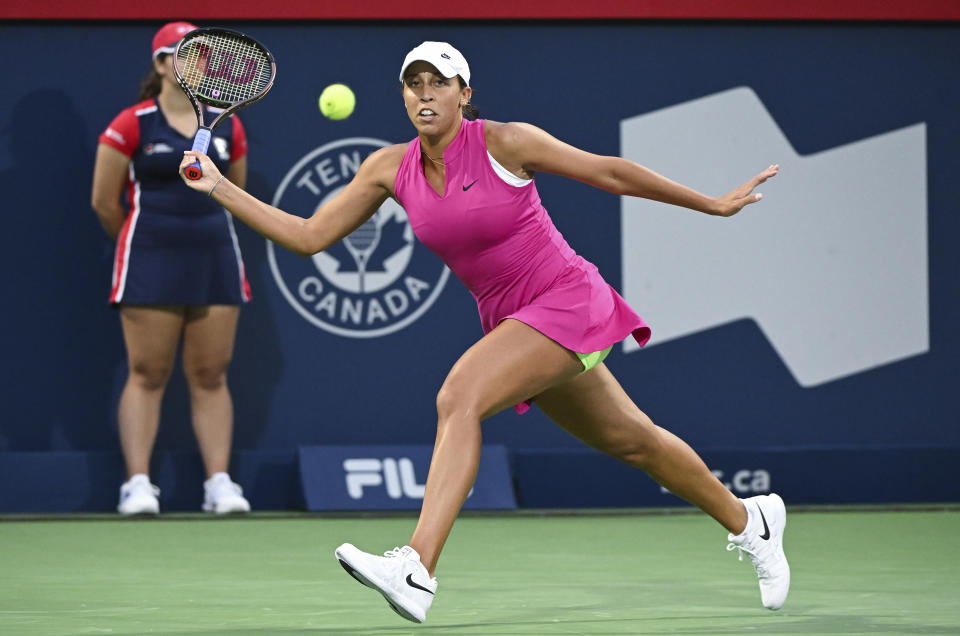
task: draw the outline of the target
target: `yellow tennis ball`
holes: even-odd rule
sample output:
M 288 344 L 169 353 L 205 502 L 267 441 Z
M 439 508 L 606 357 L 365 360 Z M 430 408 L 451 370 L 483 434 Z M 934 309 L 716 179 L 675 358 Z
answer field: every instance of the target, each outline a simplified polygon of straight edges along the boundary
M 341 120 L 346 118 L 353 112 L 355 104 L 355 96 L 353 92 L 347 85 L 340 83 L 336 83 L 328 86 L 323 90 L 319 98 L 319 108 L 323 115 L 332 120 Z

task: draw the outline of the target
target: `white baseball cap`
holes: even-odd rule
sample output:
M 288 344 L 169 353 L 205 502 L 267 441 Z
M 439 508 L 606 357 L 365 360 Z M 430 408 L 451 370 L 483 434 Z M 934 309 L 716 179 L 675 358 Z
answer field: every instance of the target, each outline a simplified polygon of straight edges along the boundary
M 425 41 L 410 51 L 405 57 L 399 78 L 403 82 L 404 73 L 410 64 L 417 61 L 426 61 L 433 65 L 444 77 L 449 78 L 460 75 L 468 87 L 470 82 L 470 71 L 469 66 L 465 58 L 456 48 L 445 42 Z

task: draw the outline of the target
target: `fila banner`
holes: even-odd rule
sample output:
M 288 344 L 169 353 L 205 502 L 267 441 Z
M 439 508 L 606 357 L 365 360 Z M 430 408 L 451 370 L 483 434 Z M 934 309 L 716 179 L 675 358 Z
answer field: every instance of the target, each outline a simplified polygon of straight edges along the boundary
M 299 446 L 300 475 L 306 508 L 310 511 L 355 510 L 417 510 L 421 507 L 433 446 L 429 445 L 386 445 L 374 446 L 363 445 L 359 446 Z M 513 509 L 517 507 L 506 449 L 503 445 L 483 445 L 476 481 L 464 505 L 464 509 Z

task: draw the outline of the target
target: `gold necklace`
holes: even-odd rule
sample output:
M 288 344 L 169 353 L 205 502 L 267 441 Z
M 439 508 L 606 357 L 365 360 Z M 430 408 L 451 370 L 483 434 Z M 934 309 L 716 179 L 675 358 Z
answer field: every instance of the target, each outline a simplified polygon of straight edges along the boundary
M 422 151 L 422 155 L 432 162 L 436 165 L 443 166 L 445 167 L 445 161 L 441 160 L 434 159 Z

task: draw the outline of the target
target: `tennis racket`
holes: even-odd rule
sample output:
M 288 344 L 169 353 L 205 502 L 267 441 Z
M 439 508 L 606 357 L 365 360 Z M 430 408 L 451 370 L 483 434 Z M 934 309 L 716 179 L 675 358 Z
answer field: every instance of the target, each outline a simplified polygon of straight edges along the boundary
M 209 27 L 194 30 L 184 36 L 178 43 L 174 52 L 173 67 L 176 79 L 194 107 L 198 120 L 198 128 L 192 148 L 205 154 L 209 145 L 213 127 L 231 114 L 262 99 L 272 87 L 276 74 L 276 64 L 272 55 L 263 45 L 243 33 L 223 28 Z M 184 176 L 191 180 L 199 180 L 203 175 L 198 161 L 184 168 Z M 223 109 L 208 127 L 205 123 L 203 104 Z

